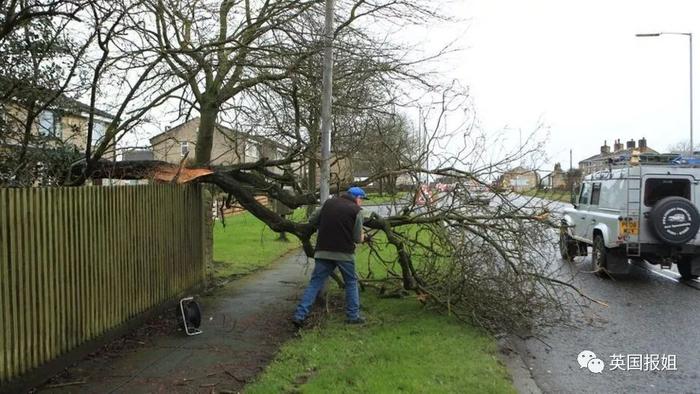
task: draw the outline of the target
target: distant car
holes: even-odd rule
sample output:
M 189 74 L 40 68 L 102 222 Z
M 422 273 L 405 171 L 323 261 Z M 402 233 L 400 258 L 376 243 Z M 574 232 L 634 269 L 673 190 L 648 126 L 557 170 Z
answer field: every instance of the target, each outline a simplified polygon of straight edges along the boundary
M 625 266 L 629 259 L 645 261 L 667 267 L 675 263 L 682 279 L 694 279 L 700 272 L 700 240 L 697 233 L 700 228 L 700 215 L 698 207 L 700 200 L 700 166 L 688 164 L 674 164 L 669 161 L 657 161 L 652 163 L 626 164 L 590 175 L 583 180 L 580 191 L 574 202 L 574 208 L 565 210 L 560 232 L 560 252 L 564 259 L 571 260 L 576 256 L 588 254 L 587 247 L 592 245 L 592 260 L 595 271 L 606 269 L 612 272 Z
M 486 187 L 479 185 L 476 185 L 468 187 L 461 187 L 455 188 L 454 192 L 456 197 L 461 199 L 464 203 L 468 204 L 477 205 L 488 205 L 492 198 L 492 193 Z

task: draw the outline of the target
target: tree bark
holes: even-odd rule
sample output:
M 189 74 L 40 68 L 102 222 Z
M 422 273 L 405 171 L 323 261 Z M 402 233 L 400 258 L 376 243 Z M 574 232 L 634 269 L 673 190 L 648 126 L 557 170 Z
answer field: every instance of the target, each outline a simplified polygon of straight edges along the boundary
M 216 126 L 216 120 L 218 115 L 219 109 L 215 104 L 204 104 L 201 109 L 200 114 L 201 118 L 197 135 L 197 140 L 195 150 L 195 166 L 210 166 L 211 154 L 213 143 L 213 137 Z

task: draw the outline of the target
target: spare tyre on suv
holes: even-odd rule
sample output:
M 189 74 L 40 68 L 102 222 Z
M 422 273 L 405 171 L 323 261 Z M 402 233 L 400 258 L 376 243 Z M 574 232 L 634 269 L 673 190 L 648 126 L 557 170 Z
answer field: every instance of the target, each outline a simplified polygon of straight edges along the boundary
M 691 201 L 683 197 L 677 196 L 670 196 L 664 198 L 656 203 L 652 208 L 649 214 L 649 221 L 654 232 L 661 242 L 671 245 L 682 245 L 692 240 L 696 235 L 700 227 L 700 214 L 695 206 Z

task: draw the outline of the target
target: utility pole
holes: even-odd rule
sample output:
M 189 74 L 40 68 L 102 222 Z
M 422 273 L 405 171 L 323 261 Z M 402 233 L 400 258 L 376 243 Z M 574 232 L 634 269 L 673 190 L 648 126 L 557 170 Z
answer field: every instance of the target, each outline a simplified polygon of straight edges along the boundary
M 321 157 L 320 180 L 320 199 L 322 204 L 329 198 L 330 186 L 330 151 L 331 143 L 330 139 L 331 121 L 332 92 L 333 70 L 333 20 L 334 0 L 326 0 L 325 5 L 325 23 L 324 42 L 323 73 L 321 113 Z
M 573 168 L 572 153 L 572 149 L 570 149 L 570 167 L 569 171 L 571 171 Z

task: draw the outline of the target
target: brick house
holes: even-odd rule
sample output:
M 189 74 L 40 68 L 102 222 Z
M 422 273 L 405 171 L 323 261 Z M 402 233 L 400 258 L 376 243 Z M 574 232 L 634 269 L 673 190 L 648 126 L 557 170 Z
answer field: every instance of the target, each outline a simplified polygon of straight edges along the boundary
M 539 181 L 539 174 L 534 170 L 529 169 L 519 166 L 509 170 L 500 176 L 497 183 L 500 188 L 507 189 L 518 192 L 527 191 L 538 187 Z
M 213 139 L 211 158 L 211 165 L 229 165 L 248 162 L 253 162 L 263 157 L 274 159 L 282 158 L 288 148 L 268 138 L 238 132 L 217 123 Z M 155 160 L 160 160 L 178 165 L 188 151 L 188 160 L 193 159 L 200 119 L 197 117 L 169 129 L 151 138 L 150 142 Z M 350 159 L 333 155 L 331 159 L 331 184 L 353 182 Z M 291 169 L 302 178 L 307 177 L 308 169 L 306 165 L 297 164 Z M 320 181 L 320 169 L 317 165 L 315 177 L 317 186 Z M 271 171 L 282 172 L 275 168 Z M 316 158 L 320 163 L 320 154 Z
M 609 159 L 618 159 L 622 157 L 631 157 L 632 151 L 637 151 L 640 153 L 650 153 L 654 154 L 659 153 L 647 146 L 647 139 L 643 138 L 637 141 L 630 139 L 625 146 L 619 139 L 614 141 L 613 147 L 608 146 L 605 140 L 604 145 L 600 147 L 600 153 L 587 158 L 579 162 L 579 168 L 584 176 L 606 169 L 608 166 Z
M 211 159 L 211 165 L 229 165 L 247 162 L 253 162 L 263 157 L 274 159 L 281 157 L 284 153 L 284 147 L 266 138 L 239 133 L 227 127 L 217 124 L 214 132 Z M 155 159 L 171 163 L 178 164 L 188 154 L 188 159 L 194 159 L 194 153 L 200 121 L 198 117 L 171 128 L 151 138 L 150 141 Z
M 63 95 L 61 95 L 50 105 L 46 109 L 39 113 L 32 125 L 31 130 L 32 134 L 37 137 L 45 137 L 47 143 L 40 148 L 49 148 L 61 144 L 75 147 L 79 152 L 85 152 L 87 145 L 87 138 L 90 107 L 87 105 Z M 9 130 L 23 127 L 29 112 L 19 104 L 11 101 L 0 102 L 0 116 L 3 122 Z M 95 110 L 92 140 L 92 147 L 101 142 L 110 123 L 114 119 L 113 115 L 101 110 Z M 17 138 L 13 138 L 14 133 L 8 133 L 5 142 L 6 147 L 20 146 L 22 142 Z M 115 147 L 113 146 L 105 152 L 104 158 L 111 159 L 115 156 Z
M 542 187 L 549 189 L 565 189 L 567 185 L 567 175 L 562 169 L 560 163 L 556 163 L 552 172 L 543 177 L 540 183 Z

